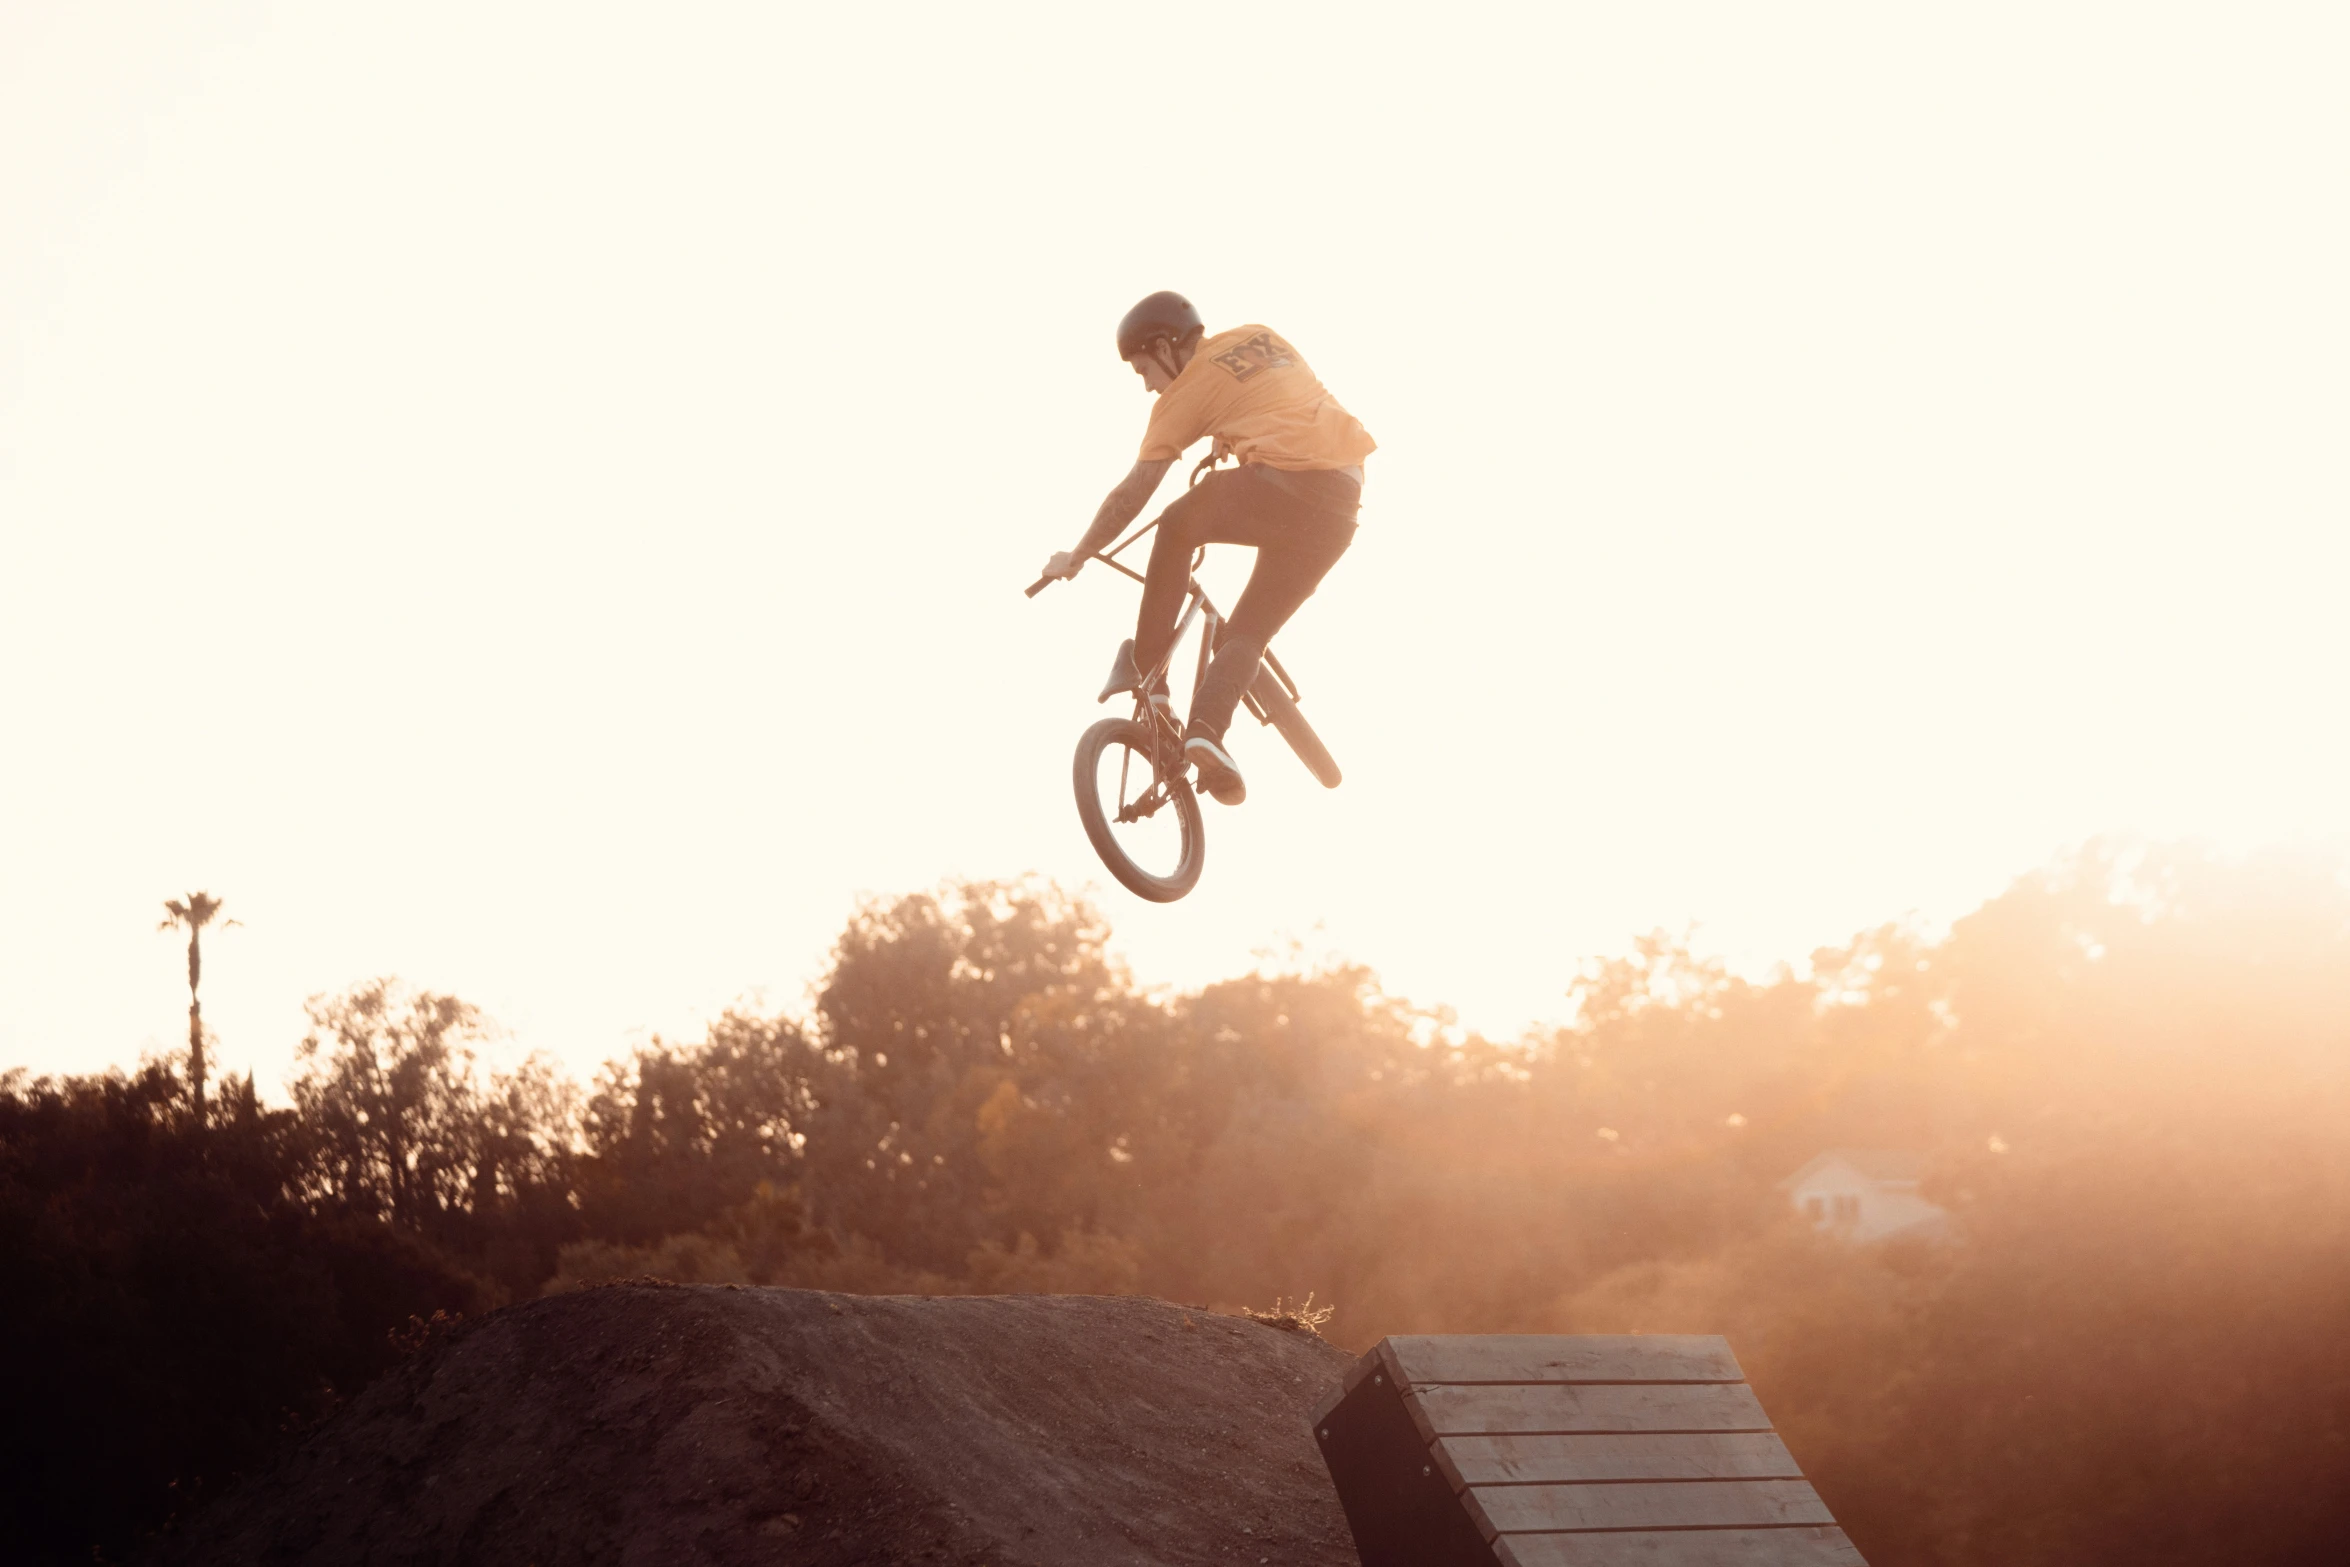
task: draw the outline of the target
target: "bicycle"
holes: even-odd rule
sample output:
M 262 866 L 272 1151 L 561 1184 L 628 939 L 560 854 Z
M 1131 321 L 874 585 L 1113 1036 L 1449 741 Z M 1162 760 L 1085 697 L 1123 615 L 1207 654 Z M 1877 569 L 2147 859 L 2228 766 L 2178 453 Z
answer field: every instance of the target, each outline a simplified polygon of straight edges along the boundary
M 1170 667 L 1195 617 L 1203 620 L 1194 683 L 1204 678 L 1226 622 L 1194 575 L 1188 577 L 1186 602 L 1166 654 L 1147 672 L 1136 667 L 1132 638 L 1122 643 L 1098 703 L 1129 693 L 1136 704 L 1131 718 L 1105 718 L 1086 729 L 1077 746 L 1072 773 L 1079 815 L 1091 843 L 1112 874 L 1128 889 L 1149 901 L 1174 902 L 1193 890 L 1204 866 L 1204 822 L 1197 796 L 1206 786 L 1187 775 L 1181 727 L 1149 703 L 1148 693 Z M 1253 717 L 1275 728 L 1320 783 L 1335 789 L 1343 779 L 1338 765 L 1299 709 L 1300 688 L 1268 646 L 1242 701 Z M 1140 584 L 1145 575 L 1115 558 L 1159 524 L 1155 518 L 1095 558 Z M 1059 578 L 1041 577 L 1025 591 L 1031 599 Z M 1213 456 L 1194 468 L 1190 483 L 1195 485 L 1214 462 Z M 1204 546 L 1194 553 L 1190 569 L 1195 574 L 1206 554 Z

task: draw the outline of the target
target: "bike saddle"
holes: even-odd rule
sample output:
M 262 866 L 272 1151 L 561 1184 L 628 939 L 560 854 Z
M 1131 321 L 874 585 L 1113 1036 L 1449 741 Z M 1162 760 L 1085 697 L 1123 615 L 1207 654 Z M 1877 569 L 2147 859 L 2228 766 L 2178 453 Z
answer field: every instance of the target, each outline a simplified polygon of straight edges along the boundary
M 1106 703 L 1114 696 L 1133 693 L 1139 689 L 1143 678 L 1135 659 L 1135 644 L 1133 639 L 1126 639 L 1120 645 L 1107 683 L 1097 698 L 1097 703 Z

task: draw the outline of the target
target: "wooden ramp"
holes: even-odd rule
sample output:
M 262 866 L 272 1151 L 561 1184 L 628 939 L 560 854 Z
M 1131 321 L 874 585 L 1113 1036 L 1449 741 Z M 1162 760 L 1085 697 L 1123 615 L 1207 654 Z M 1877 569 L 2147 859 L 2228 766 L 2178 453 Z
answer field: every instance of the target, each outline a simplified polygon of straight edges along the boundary
M 1314 1429 L 1366 1567 L 1866 1567 L 1775 1433 L 1724 1339 L 1698 1336 L 1477 1336 L 1391 1336 L 1366 1354 L 1315 1412 Z

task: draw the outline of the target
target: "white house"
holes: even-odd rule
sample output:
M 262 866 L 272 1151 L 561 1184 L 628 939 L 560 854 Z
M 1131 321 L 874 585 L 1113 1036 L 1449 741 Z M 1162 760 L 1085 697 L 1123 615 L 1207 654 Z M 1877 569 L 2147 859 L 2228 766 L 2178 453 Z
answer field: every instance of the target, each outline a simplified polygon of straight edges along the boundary
M 1899 1152 L 1833 1148 L 1823 1152 L 1781 1183 L 1797 1209 L 1818 1229 L 1856 1243 L 1870 1243 L 1899 1237 L 1940 1239 L 1948 1233 L 1951 1218 L 1946 1210 L 1918 1195 L 1917 1188 L 1925 1167 L 1921 1156 Z

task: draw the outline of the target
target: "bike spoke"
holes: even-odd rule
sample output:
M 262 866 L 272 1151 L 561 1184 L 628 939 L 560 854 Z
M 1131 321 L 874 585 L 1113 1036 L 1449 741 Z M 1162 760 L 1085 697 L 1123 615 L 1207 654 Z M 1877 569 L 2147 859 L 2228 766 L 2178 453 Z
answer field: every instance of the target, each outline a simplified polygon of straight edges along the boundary
M 1171 781 L 1162 778 L 1153 756 L 1143 745 L 1119 743 L 1106 748 L 1098 763 L 1097 788 L 1103 811 L 1121 851 L 1135 865 L 1151 875 L 1171 875 L 1183 861 L 1187 845 L 1181 813 L 1169 808 L 1173 801 Z

